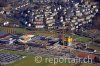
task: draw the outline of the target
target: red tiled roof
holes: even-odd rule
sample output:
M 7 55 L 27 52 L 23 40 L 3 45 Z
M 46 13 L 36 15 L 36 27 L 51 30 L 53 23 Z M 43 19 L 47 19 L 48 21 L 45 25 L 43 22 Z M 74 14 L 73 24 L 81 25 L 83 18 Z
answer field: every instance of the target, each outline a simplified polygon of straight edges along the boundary
M 95 59 L 96 55 L 83 52 L 80 52 L 78 55 L 78 57 L 83 58 L 88 58 L 88 57 L 92 59 Z

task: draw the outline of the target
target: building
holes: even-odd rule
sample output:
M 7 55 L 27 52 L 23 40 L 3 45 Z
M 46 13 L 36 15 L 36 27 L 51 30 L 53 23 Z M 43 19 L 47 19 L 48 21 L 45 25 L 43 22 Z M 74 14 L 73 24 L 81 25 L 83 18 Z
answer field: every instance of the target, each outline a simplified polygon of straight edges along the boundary
M 0 38 L 3 38 L 9 35 L 8 33 L 0 32 Z
M 73 1 L 68 1 L 64 4 L 65 3 L 60 4 L 56 3 L 50 3 L 52 4 L 46 3 L 46 4 L 44 3 L 40 4 L 42 3 L 31 5 L 33 4 L 28 4 L 28 8 L 25 9 L 20 11 L 19 12 L 18 16 L 22 16 L 21 17 L 17 17 L 17 18 L 21 23 L 25 27 L 31 28 L 31 27 L 35 29 L 35 28 L 42 29 L 42 28 L 45 29 L 68 29 L 72 32 L 79 32 L 79 33 L 85 30 L 85 29 L 89 29 L 89 26 L 90 28 L 93 24 L 93 20 L 92 20 L 98 11 L 98 8 L 96 3 L 94 2 L 85 1 L 81 0 L 79 2 L 75 0 L 71 0 Z M 18 12 L 18 10 L 16 11 Z
M 90 63 L 96 61 L 97 60 L 97 56 L 93 54 L 86 53 L 82 52 L 79 52 L 78 55 L 78 57 L 84 59 L 88 59 L 89 60 L 88 63 L 90 60 Z

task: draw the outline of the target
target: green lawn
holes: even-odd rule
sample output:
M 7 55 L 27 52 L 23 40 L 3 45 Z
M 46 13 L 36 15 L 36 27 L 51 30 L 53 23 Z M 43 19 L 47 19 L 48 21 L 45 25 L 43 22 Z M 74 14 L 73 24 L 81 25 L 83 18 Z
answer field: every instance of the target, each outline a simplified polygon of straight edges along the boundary
M 4 32 L 11 33 L 26 33 L 31 31 L 24 29 L 26 28 L 16 28 L 4 27 L 0 27 L 0 32 Z
M 71 35 L 72 38 L 76 39 L 76 41 L 83 42 L 88 42 L 92 39 L 91 38 L 78 36 L 79 35 Z M 68 37 L 70 35 L 66 34 L 65 37 Z
M 35 32 L 34 35 L 39 35 L 50 36 L 57 37 L 59 35 L 56 33 L 51 33 L 48 31 L 33 31 Z
M 17 28 L 5 27 L 0 27 L 0 32 L 15 33 L 25 33 L 32 32 L 24 28 Z M 34 33 L 32 34 L 37 35 L 52 36 L 57 36 L 57 34 L 53 33 L 48 32 L 50 31 L 42 31 L 37 30 L 33 31 Z M 4 29 L 5 29 L 5 30 L 4 31 Z
M 92 44 L 90 45 L 89 46 L 89 47 L 94 49 L 98 51 L 100 51 L 100 46 Z
M 94 64 L 80 64 L 80 66 L 97 66 Z

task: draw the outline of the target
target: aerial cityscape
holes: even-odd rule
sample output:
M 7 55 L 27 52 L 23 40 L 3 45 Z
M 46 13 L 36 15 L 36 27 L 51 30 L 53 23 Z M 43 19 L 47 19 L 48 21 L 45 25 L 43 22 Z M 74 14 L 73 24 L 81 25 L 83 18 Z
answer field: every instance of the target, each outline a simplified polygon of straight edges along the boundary
M 100 66 L 100 0 L 0 0 L 0 66 Z

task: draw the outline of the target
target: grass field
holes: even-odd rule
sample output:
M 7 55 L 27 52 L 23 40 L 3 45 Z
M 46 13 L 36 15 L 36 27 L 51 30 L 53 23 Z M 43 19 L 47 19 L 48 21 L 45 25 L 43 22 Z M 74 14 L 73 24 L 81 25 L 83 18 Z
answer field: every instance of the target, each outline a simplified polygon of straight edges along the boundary
M 87 42 L 91 41 L 91 38 L 79 36 L 77 35 L 71 35 L 72 38 L 76 39 L 76 41 L 83 42 Z M 65 33 L 65 37 L 68 37 L 70 35 L 66 34 Z
M 43 61 L 41 63 L 37 63 L 34 61 L 35 55 L 30 54 L 32 53 L 19 52 L 7 50 L 4 50 L 0 51 L 1 52 L 2 52 L 14 54 L 20 55 L 27 56 L 27 57 L 21 60 L 19 60 L 14 63 L 6 65 L 7 66 L 72 66 L 72 64 L 68 63 L 59 63 L 55 64 L 49 63 L 45 63 L 44 58 L 45 58 L 47 57 L 43 57 Z M 81 64 L 78 66 L 97 66 L 94 64 Z
M 19 60 L 14 63 L 6 65 L 7 66 L 71 66 L 71 64 L 69 63 L 59 63 L 55 64 L 49 63 L 45 63 L 44 58 L 46 57 L 43 57 L 43 61 L 41 63 L 37 63 L 34 61 L 35 55 L 30 54 L 32 53 L 19 52 L 7 50 L 4 50 L 0 51 L 1 52 L 2 52 L 14 54 L 25 56 L 27 56 L 27 57 L 21 60 Z
M 27 33 L 31 31 L 24 29 L 26 28 L 16 28 L 4 27 L 0 27 L 0 32 L 5 32 L 14 34 L 15 33 Z
M 80 66 L 97 66 L 94 64 L 80 64 Z
M 89 46 L 89 47 L 94 49 L 98 51 L 100 51 L 100 46 L 92 44 L 90 45 Z

